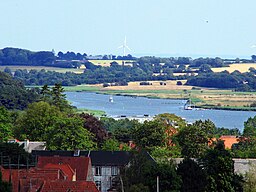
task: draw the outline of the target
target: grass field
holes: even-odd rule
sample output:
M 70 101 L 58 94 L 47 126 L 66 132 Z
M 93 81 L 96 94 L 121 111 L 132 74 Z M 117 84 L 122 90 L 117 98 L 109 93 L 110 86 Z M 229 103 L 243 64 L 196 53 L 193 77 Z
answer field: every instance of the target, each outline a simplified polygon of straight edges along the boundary
M 256 92 L 234 92 L 231 90 L 209 89 L 182 85 L 180 86 L 176 85 L 176 81 L 165 81 L 166 85 L 160 85 L 160 81 L 152 81 L 152 85 L 142 86 L 139 85 L 139 82 L 131 82 L 126 86 L 115 86 L 103 88 L 102 84 L 94 85 L 83 85 L 71 87 L 65 87 L 65 91 L 89 91 L 108 94 L 115 94 L 135 96 L 144 96 L 154 98 L 163 98 L 182 99 L 186 99 L 190 98 L 196 106 L 207 106 L 213 108 L 221 108 L 226 109 L 230 108 L 237 109 L 246 109 L 247 111 L 249 105 L 256 101 Z M 185 83 L 185 81 L 182 82 Z
M 98 110 L 84 109 L 77 109 L 77 113 L 86 113 L 96 116 L 100 117 L 106 115 L 106 112 L 104 111 Z
M 229 67 L 213 68 L 212 69 L 213 72 L 221 72 L 226 70 L 231 73 L 232 72 L 236 70 L 237 70 L 243 73 L 246 72 L 248 72 L 250 67 L 252 67 L 256 69 L 256 63 L 242 63 L 238 64 L 233 64 L 229 65 Z

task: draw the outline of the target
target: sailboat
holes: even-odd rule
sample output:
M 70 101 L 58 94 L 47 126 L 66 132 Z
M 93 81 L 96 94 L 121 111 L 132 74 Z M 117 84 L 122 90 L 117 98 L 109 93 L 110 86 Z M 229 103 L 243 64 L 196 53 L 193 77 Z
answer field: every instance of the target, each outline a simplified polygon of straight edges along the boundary
M 192 106 L 191 99 L 187 99 L 189 100 L 185 103 L 184 108 L 184 110 L 192 110 L 193 109 Z

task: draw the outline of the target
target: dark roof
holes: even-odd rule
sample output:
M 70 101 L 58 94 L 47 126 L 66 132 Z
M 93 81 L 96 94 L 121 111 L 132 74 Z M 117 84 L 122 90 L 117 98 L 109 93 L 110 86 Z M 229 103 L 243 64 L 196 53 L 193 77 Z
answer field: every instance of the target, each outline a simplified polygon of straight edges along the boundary
M 90 157 L 91 159 L 92 166 L 123 166 L 127 165 L 130 161 L 132 157 L 133 153 L 132 152 L 122 151 L 80 151 L 79 156 L 83 156 Z M 74 151 L 59 151 L 61 150 L 55 151 L 40 151 L 34 150 L 36 151 L 32 151 L 32 155 L 39 156 L 67 156 L 69 157 L 74 156 Z M 152 157 L 147 153 L 147 156 L 149 160 L 154 161 Z

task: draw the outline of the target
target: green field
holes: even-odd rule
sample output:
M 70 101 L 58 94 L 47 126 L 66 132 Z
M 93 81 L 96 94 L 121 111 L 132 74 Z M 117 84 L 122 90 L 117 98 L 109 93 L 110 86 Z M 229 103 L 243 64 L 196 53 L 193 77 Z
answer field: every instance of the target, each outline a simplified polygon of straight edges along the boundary
M 107 115 L 106 114 L 106 112 L 104 111 L 98 110 L 84 109 L 77 109 L 77 113 L 86 113 L 99 117 Z

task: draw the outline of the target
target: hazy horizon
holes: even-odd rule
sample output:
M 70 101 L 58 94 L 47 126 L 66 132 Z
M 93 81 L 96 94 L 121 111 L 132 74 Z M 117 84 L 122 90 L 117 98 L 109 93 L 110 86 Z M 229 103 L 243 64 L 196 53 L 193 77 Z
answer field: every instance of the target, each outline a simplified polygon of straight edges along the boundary
M 147 55 L 164 56 L 216 57 L 218 56 L 226 58 L 249 58 L 252 54 L 256 54 L 256 28 L 254 24 L 256 2 L 252 0 L 246 0 L 242 2 L 238 0 L 196 0 L 192 1 L 180 0 L 172 0 L 174 1 L 162 0 L 157 1 L 151 0 L 142 0 L 138 1 L 134 0 L 110 0 L 106 1 L 94 0 L 75 0 L 71 1 L 63 0 L 43 0 L 34 1 L 32 0 L 14 0 L 8 1 L 0 0 L 1 10 L 0 15 L 2 19 L 0 21 L 1 28 L 0 33 L 0 48 L 9 47 L 15 47 L 27 49 L 35 51 L 41 50 L 70 51 L 85 53 L 90 55 L 103 54 L 109 54 L 122 55 L 122 50 L 116 48 L 122 45 L 125 35 L 127 38 L 127 44 L 133 50 L 127 53 L 137 56 Z

